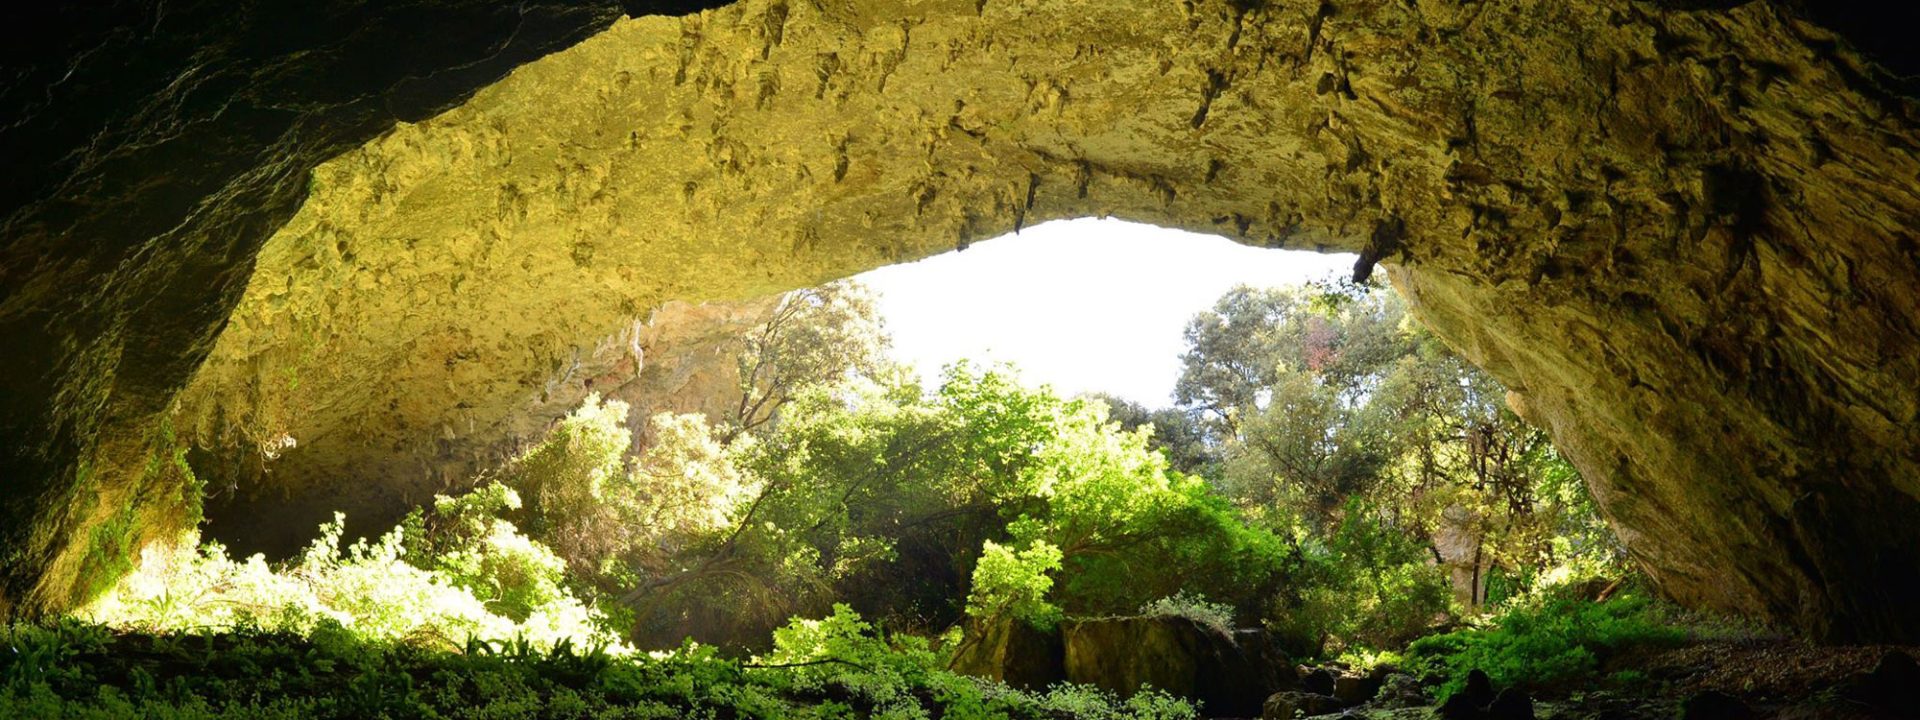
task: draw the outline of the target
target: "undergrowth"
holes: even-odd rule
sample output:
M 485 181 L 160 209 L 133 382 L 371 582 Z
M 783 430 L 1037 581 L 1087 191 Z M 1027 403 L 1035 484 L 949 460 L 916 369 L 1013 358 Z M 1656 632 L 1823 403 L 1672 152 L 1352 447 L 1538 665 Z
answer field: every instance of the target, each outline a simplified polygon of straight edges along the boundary
M 1410 645 L 1405 654 L 1406 668 L 1429 678 L 1446 678 L 1437 695 L 1443 698 L 1462 688 L 1471 670 L 1483 670 L 1498 687 L 1517 686 L 1536 691 L 1596 678 L 1605 661 L 1614 654 L 1636 647 L 1671 647 L 1686 641 L 1686 632 L 1672 624 L 1664 608 L 1643 596 L 1626 595 L 1604 602 L 1562 598 L 1516 607 L 1493 619 L 1486 627 L 1460 630 L 1421 638 Z
M 763 658 L 723 658 L 715 647 L 689 644 L 672 651 L 619 656 L 564 640 L 545 648 L 526 640 L 470 640 L 456 650 L 435 649 L 397 640 L 369 640 L 330 620 L 320 620 L 306 635 L 239 626 L 214 632 L 154 633 L 120 631 L 77 621 L 7 627 L 0 636 L 0 718 L 170 719 L 249 718 L 320 720 L 331 718 L 873 718 L 1176 720 L 1196 717 L 1194 706 L 1160 693 L 1147 691 L 1124 701 L 1089 687 L 1062 685 L 1037 694 L 947 672 L 923 639 L 882 635 L 841 605 L 827 619 L 794 621 L 777 633 L 774 652 Z

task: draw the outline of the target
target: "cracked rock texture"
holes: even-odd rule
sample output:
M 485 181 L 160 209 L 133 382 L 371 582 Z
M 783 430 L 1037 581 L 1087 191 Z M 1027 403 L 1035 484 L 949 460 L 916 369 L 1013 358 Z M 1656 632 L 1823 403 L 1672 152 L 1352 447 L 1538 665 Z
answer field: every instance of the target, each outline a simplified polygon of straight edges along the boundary
M 237 302 L 184 280 L 154 282 L 151 302 L 200 313 L 181 320 L 213 349 L 152 351 L 195 387 L 153 382 L 138 398 L 100 391 L 88 407 L 148 429 L 164 416 L 319 448 L 332 437 L 403 443 L 407 453 L 466 428 L 497 427 L 600 343 L 661 302 L 754 298 L 949 249 L 1048 219 L 1101 214 L 1226 235 L 1254 245 L 1359 251 L 1361 276 L 1381 265 L 1432 329 L 1514 389 L 1514 406 L 1551 431 L 1661 589 L 1686 602 L 1781 620 L 1828 639 L 1920 640 L 1920 449 L 1920 130 L 1899 84 L 1831 33 L 1776 2 L 1412 1 L 750 0 L 689 17 L 624 19 L 571 48 L 525 65 L 456 108 L 408 123 L 317 168 L 306 204 L 253 255 L 249 245 L 221 253 L 165 245 L 156 257 L 202 263 L 247 286 Z M 72 578 L 10 559 L 6 594 L 46 603 Z M 261 408 L 290 408 L 314 437 L 275 427 Z M 49 543 L 56 564 L 86 553 L 83 540 Z M 53 373 L 84 384 L 87 365 Z M 261 477 L 263 489 L 312 476 Z M 132 488 L 124 473 L 93 482 Z M 108 371 L 129 361 L 91 354 Z

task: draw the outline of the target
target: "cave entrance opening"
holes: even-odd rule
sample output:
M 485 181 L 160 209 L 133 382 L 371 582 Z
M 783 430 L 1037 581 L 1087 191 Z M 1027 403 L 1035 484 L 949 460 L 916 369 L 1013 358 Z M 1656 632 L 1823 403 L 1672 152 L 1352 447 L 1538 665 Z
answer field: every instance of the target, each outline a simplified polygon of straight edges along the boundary
M 1624 556 L 1573 472 L 1544 434 L 1507 409 L 1504 388 L 1427 333 L 1389 286 L 1352 282 L 1355 255 L 1258 248 L 1207 235 L 1107 218 L 1049 222 L 915 262 L 892 265 L 818 287 L 731 302 L 668 302 L 625 319 L 629 327 L 540 380 L 541 393 L 477 434 L 430 426 L 406 447 L 375 448 L 358 457 L 304 455 L 315 448 L 372 447 L 349 436 L 303 442 L 266 461 L 270 472 L 319 477 L 307 492 L 284 498 L 228 493 L 209 506 L 205 537 L 236 553 L 289 557 L 311 545 L 314 529 L 344 511 L 347 537 L 377 537 L 413 510 L 440 518 L 443 504 L 507 489 L 530 499 L 498 514 L 553 548 L 595 591 L 649 613 L 672 601 L 677 575 L 660 568 L 702 566 L 707 543 L 777 525 L 734 515 L 742 507 L 783 509 L 798 518 L 846 513 L 846 527 L 794 552 L 827 559 L 876 542 L 899 553 L 843 559 L 866 570 L 842 578 L 838 559 L 807 581 L 833 591 L 808 607 L 752 606 L 710 617 L 681 607 L 680 621 L 635 627 L 639 636 L 668 643 L 684 636 L 743 647 L 762 642 L 775 624 L 843 599 L 869 617 L 911 608 L 912 625 L 943 628 L 963 621 L 984 541 L 1002 539 L 1008 500 L 972 485 L 1054 481 L 985 472 L 967 452 L 1005 442 L 1012 456 L 1049 457 L 1067 442 L 1091 464 L 1062 464 L 1058 483 L 1114 482 L 1121 505 L 1141 496 L 1208 520 L 1197 525 L 1153 525 L 1150 535 L 1206 548 L 1154 565 L 1170 572 L 1125 592 L 1063 594 L 1060 608 L 1089 617 L 1134 612 L 1153 602 L 1198 603 L 1253 623 L 1317 616 L 1319 603 L 1383 608 L 1322 627 L 1301 627 L 1294 653 L 1404 646 L 1450 607 L 1482 612 L 1538 586 L 1624 571 Z M 607 572 L 597 534 L 626 520 L 573 533 L 541 474 L 555 468 L 600 468 L 584 488 L 672 486 L 592 508 L 646 518 L 654 498 L 675 497 L 674 513 L 707 520 L 618 551 L 665 585 L 637 584 Z M 1269 588 L 1225 579 L 1280 574 L 1282 536 L 1310 546 L 1311 561 L 1361 577 L 1406 576 L 1411 586 L 1320 578 L 1320 596 L 1287 598 L 1283 612 Z M 769 468 L 800 468 L 795 487 L 848 485 L 841 500 L 772 492 L 785 478 Z M 1070 574 L 1126 547 L 1060 545 Z M 1152 514 L 1094 513 L 1100 522 L 1153 524 Z M 1044 506 L 1055 491 L 1033 488 L 1016 502 Z M 878 491 L 863 487 L 871 467 L 886 468 Z M 1216 547 L 1246 541 L 1251 560 Z M 384 474 L 410 462 L 428 473 Z M 661 478 L 700 479 L 683 488 Z M 821 458 L 869 457 L 842 465 Z M 922 536 L 897 528 L 938 527 Z
M 1028 382 L 1048 384 L 1064 394 L 1102 392 L 1149 406 L 1166 405 L 1173 396 L 1187 324 L 1236 286 L 1274 287 L 1336 282 L 1350 276 L 1356 255 L 1253 247 L 1216 236 L 1106 218 L 1086 218 L 1050 222 L 915 262 L 888 266 L 852 278 L 874 290 L 897 358 L 913 367 L 923 382 L 935 381 L 944 365 L 962 360 L 1012 362 Z

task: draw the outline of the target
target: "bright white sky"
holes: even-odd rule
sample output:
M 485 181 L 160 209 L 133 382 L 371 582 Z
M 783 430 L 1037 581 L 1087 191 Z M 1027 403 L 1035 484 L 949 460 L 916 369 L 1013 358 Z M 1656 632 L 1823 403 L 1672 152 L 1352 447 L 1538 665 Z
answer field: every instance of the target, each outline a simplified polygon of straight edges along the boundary
M 1082 219 L 1048 223 L 917 262 L 886 267 L 855 277 L 881 294 L 879 308 L 892 335 L 896 358 L 913 365 L 928 383 L 937 382 L 941 367 L 958 359 L 1013 362 L 1027 384 L 1049 384 L 1064 395 L 1101 390 L 1154 407 L 1168 406 L 1179 372 L 1185 323 L 1235 285 L 1280 286 L 1351 272 L 1355 256 L 1252 248 L 1222 238 L 1109 219 Z

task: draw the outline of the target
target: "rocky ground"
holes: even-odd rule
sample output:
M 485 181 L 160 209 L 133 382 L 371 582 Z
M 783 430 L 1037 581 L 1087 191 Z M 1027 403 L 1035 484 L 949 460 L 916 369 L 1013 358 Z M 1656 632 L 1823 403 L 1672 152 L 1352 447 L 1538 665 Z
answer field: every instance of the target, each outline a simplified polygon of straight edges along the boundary
M 1443 718 L 1447 720 L 1654 720 L 1873 719 L 1920 718 L 1920 648 L 1895 646 L 1820 646 L 1781 638 L 1745 637 L 1701 641 L 1679 648 L 1614 658 L 1606 667 L 1606 682 L 1585 686 L 1534 689 L 1496 688 L 1483 677 L 1472 679 L 1460 698 L 1439 699 L 1409 676 L 1382 669 L 1365 676 L 1337 667 L 1302 668 L 1301 689 L 1270 696 L 1262 720 L 1304 717 L 1403 718 Z

